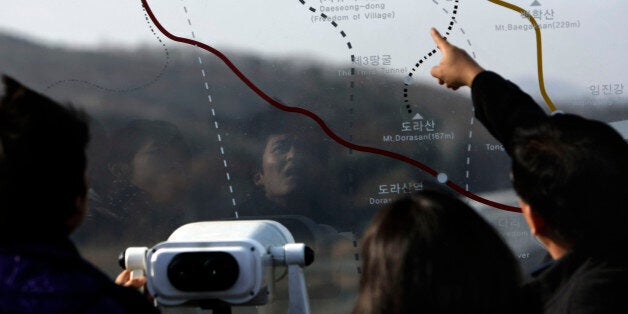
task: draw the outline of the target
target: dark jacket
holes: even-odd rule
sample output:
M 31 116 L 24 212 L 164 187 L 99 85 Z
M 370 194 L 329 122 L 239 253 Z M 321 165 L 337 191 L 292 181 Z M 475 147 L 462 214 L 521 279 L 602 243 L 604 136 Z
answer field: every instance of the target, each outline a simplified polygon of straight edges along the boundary
M 520 90 L 520 88 L 511 82 L 504 79 L 496 73 L 485 71 L 476 76 L 472 84 L 472 97 L 476 116 L 493 136 L 504 145 L 506 150 L 510 155 L 512 148 L 512 139 L 516 129 L 539 124 L 546 121 L 550 118 L 536 103 L 529 95 Z
M 564 313 L 628 313 L 628 267 L 625 257 L 593 257 L 598 255 L 580 248 L 575 248 L 544 270 L 523 288 L 533 308 L 543 308 L 545 314 Z M 472 95 L 476 116 L 485 126 L 493 136 L 503 144 L 507 152 L 512 153 L 512 138 L 516 129 L 529 127 L 553 120 L 532 99 L 515 85 L 492 72 L 485 71 L 476 76 L 472 85 Z
M 144 296 L 135 290 L 117 285 L 105 275 L 81 257 L 73 244 L 68 239 L 52 240 L 41 239 L 48 243 L 0 243 L 0 313 L 9 313 L 13 314 L 26 313 L 106 313 L 110 314 L 119 313 L 160 313 Z
M 575 248 L 555 262 L 552 266 L 542 271 L 529 283 L 524 286 L 530 300 L 543 307 L 544 313 L 549 314 L 567 313 L 571 314 L 600 313 L 628 313 L 628 268 L 625 258 L 600 258 Z

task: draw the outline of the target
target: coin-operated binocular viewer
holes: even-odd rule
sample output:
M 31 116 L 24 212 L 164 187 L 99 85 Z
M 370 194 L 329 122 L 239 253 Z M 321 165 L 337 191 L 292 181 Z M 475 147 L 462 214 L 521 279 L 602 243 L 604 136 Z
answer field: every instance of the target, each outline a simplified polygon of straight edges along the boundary
M 231 306 L 263 305 L 271 301 L 274 288 L 275 268 L 288 267 L 289 306 L 288 314 L 310 313 L 308 296 L 302 267 L 312 264 L 315 252 L 301 243 L 294 243 L 293 237 L 286 227 L 276 221 L 266 220 L 234 220 L 232 221 L 217 221 L 197 222 L 184 225 L 175 230 L 166 241 L 158 244 L 151 248 L 143 247 L 131 247 L 125 250 L 120 258 L 121 265 L 131 271 L 131 276 L 146 276 L 147 280 L 146 288 L 157 304 L 163 306 L 196 306 L 208 309 L 212 309 L 214 313 L 231 313 Z

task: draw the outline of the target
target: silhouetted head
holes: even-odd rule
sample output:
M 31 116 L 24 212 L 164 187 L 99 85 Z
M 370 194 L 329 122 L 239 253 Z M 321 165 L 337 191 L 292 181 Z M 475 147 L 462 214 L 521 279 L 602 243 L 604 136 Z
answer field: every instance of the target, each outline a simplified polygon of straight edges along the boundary
M 614 129 L 604 123 L 569 114 L 553 115 L 547 122 L 534 127 L 517 130 L 513 140 L 512 165 L 512 176 L 514 188 L 523 201 L 529 204 L 533 212 L 541 217 L 552 230 L 555 238 L 575 244 L 603 250 L 612 249 L 618 244 L 625 244 L 626 237 L 623 228 L 628 215 L 627 199 L 628 193 L 628 144 Z
M 63 106 L 8 77 L 4 76 L 5 93 L 0 103 L 0 204 L 0 232 L 16 236 L 66 235 L 78 225 L 86 207 L 85 200 L 87 185 L 85 174 L 87 161 L 85 152 L 89 137 L 89 132 L 86 114 L 73 108 Z

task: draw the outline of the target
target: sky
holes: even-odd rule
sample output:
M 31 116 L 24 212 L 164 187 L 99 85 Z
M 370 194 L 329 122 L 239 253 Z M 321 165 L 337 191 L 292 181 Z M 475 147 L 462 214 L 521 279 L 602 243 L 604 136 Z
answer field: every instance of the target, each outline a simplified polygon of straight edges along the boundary
M 277 0 L 270 1 L 252 0 L 228 1 L 188 0 L 150 0 L 150 4 L 161 23 L 170 31 L 179 36 L 192 37 L 192 31 L 197 40 L 218 47 L 231 47 L 268 55 L 306 56 L 333 63 L 348 62 L 350 54 L 361 56 L 391 56 L 390 68 L 410 67 L 435 47 L 428 33 L 433 25 L 444 33 L 453 15 L 456 22 L 449 37 L 450 41 L 468 50 L 483 65 L 513 80 L 538 99 L 540 95 L 537 70 L 536 37 L 532 30 L 523 30 L 529 23 L 521 14 L 487 1 L 417 0 Z M 623 21 L 628 12 L 628 1 L 538 0 L 540 6 L 532 6 L 533 1 L 510 1 L 526 10 L 544 12 L 536 18 L 540 25 L 555 25 L 542 30 L 543 72 L 548 93 L 554 97 L 588 97 L 597 101 L 600 97 L 592 97 L 590 87 L 604 85 L 628 85 L 628 60 L 624 57 L 628 47 L 628 25 Z M 156 44 L 156 37 L 164 38 L 147 21 L 139 0 L 5 0 L 0 15 L 0 31 L 25 37 L 51 45 L 88 49 L 104 46 L 121 47 Z M 331 16 L 346 16 L 349 20 L 339 20 L 335 28 L 328 22 L 315 21 L 321 12 Z M 369 14 L 388 14 L 389 18 L 367 18 Z M 431 79 L 424 70 L 416 79 Z M 424 69 L 435 63 L 437 58 L 429 58 Z M 347 49 L 347 42 L 352 43 L 352 50 Z M 455 3 L 459 9 L 453 14 Z

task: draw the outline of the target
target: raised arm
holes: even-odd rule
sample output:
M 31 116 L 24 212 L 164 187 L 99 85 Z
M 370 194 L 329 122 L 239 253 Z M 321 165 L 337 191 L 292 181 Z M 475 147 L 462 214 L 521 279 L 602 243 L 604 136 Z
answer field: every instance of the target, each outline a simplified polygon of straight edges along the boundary
M 433 27 L 430 33 L 443 55 L 439 64 L 431 69 L 431 75 L 438 79 L 439 83 L 455 90 L 462 86 L 471 86 L 473 103 L 476 116 L 494 137 L 504 145 L 507 151 L 511 152 L 511 142 L 514 131 L 518 128 L 523 128 L 541 123 L 547 120 L 548 116 L 530 96 L 522 91 L 519 87 L 495 73 L 485 70 L 463 50 L 447 42 Z

